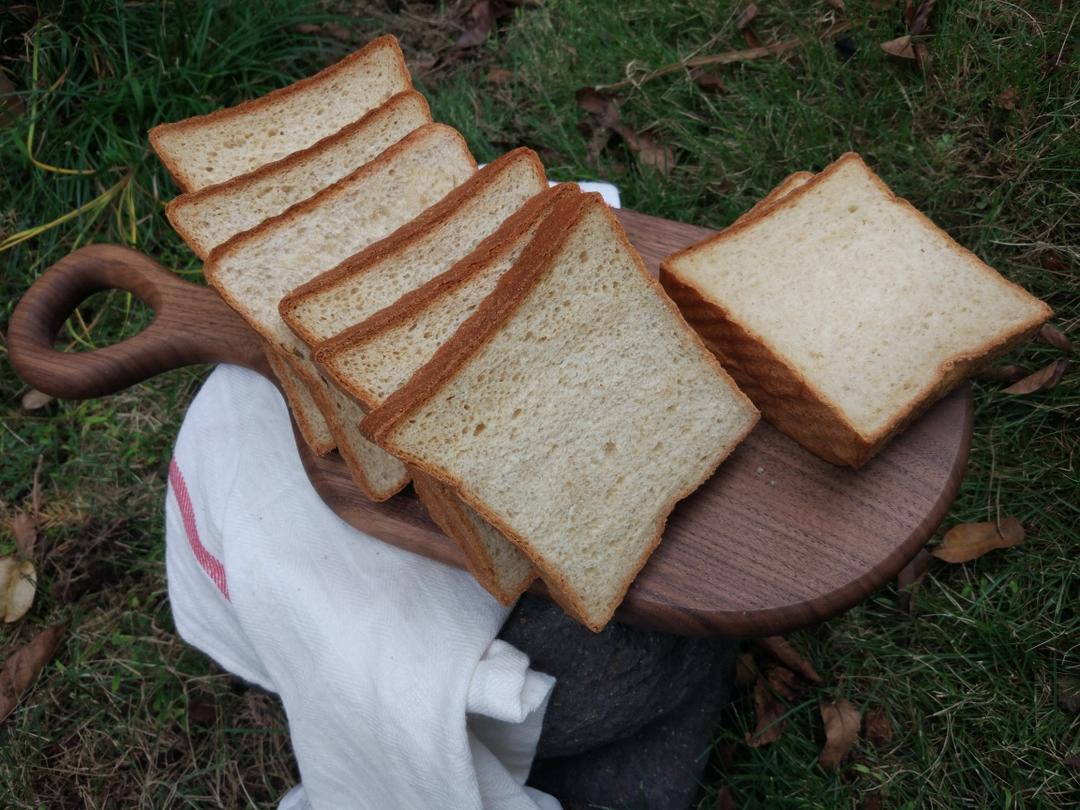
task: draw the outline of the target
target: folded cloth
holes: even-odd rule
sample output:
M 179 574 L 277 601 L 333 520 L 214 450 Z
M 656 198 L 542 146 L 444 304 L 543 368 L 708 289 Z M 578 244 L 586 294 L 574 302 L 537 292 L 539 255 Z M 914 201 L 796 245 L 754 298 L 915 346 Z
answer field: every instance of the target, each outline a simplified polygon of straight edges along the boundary
M 179 634 L 230 672 L 281 696 L 302 781 L 282 799 L 279 808 L 495 808 L 552 810 L 561 806 L 553 797 L 525 786 L 554 679 L 529 669 L 527 656 L 495 637 L 510 610 L 496 603 L 466 572 L 393 547 L 347 525 L 322 502 L 305 475 L 296 448 L 285 403 L 274 386 L 255 372 L 223 365 L 213 372 L 191 405 L 179 435 L 169 472 L 166 517 L 168 591 Z

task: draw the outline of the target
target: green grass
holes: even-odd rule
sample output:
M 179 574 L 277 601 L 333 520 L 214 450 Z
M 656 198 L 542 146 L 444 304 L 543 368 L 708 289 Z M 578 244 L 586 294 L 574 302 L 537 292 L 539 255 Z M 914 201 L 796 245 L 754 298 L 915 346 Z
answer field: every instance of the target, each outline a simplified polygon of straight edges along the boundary
M 925 70 L 886 59 L 877 44 L 904 32 L 899 6 L 848 1 L 852 57 L 845 62 L 821 35 L 832 14 L 826 3 L 764 3 L 754 31 L 766 42 L 802 35 L 809 44 L 785 55 L 716 69 L 728 92 L 704 93 L 684 71 L 646 81 L 616 94 L 624 124 L 656 134 L 677 156 L 670 178 L 646 168 L 618 141 L 590 161 L 573 94 L 579 87 L 614 83 L 689 56 L 746 47 L 734 26 L 741 3 L 554 2 L 517 10 L 475 53 L 446 55 L 445 66 L 423 85 L 437 117 L 461 129 L 481 161 L 522 143 L 539 150 L 553 178 L 609 178 L 622 188 L 626 206 L 715 228 L 731 221 L 791 171 L 821 168 L 847 149 L 861 152 L 890 185 L 972 250 L 1056 308 L 1055 324 L 1080 337 L 1080 55 L 1050 73 L 1045 67 L 1080 38 L 1080 21 L 1070 3 L 940 2 L 926 41 L 933 61 Z M 1014 399 L 992 384 L 977 383 L 975 433 L 968 475 L 945 525 L 1012 513 L 1029 529 L 1026 544 L 962 566 L 935 565 L 906 614 L 892 585 L 844 616 L 792 637 L 828 678 L 821 694 L 887 710 L 896 734 L 885 751 L 860 743 L 853 761 L 833 775 L 816 766 L 822 735 L 815 694 L 791 710 L 788 729 L 777 744 L 750 750 L 741 739 L 753 727 L 752 700 L 740 694 L 717 733 L 717 747 L 733 746 L 733 762 L 713 758 L 701 807 L 711 807 L 718 787 L 730 784 L 739 807 L 858 807 L 868 791 L 880 787 L 886 807 L 1066 807 L 1080 800 L 1080 781 L 1062 760 L 1080 752 L 1080 721 L 1057 705 L 1058 676 L 1080 671 L 1080 470 L 1080 373 L 1073 367 L 1055 390 Z M 24 388 L 7 362 L 0 364 L 4 409 L 0 443 L 0 494 L 6 514 L 26 504 L 39 457 L 45 517 L 38 602 L 26 620 L 0 631 L 0 649 L 11 649 L 45 624 L 69 617 L 74 625 L 56 660 L 14 716 L 0 726 L 0 806 L 272 806 L 295 772 L 279 710 L 272 698 L 238 687 L 174 635 L 164 589 L 161 510 L 164 466 L 184 409 L 206 370 L 179 371 L 113 397 L 84 403 L 56 402 L 29 414 L 19 407 Z M 149 126 L 257 95 L 336 59 L 349 45 L 295 32 L 295 23 L 327 18 L 294 2 L 264 4 L 69 4 L 39 16 L 0 12 L 0 62 L 31 112 L 0 132 L 0 239 L 47 223 L 111 193 L 88 211 L 2 252 L 2 323 L 31 279 L 69 251 L 92 240 L 132 244 L 194 280 L 199 264 L 170 230 L 161 212 L 176 189 L 146 147 Z M 362 2 L 347 23 L 360 41 L 384 29 L 400 34 L 410 57 L 437 49 L 456 36 L 443 8 L 416 7 L 401 15 Z M 75 349 L 104 345 L 139 331 L 149 313 L 120 293 L 95 296 L 61 335 Z M 1034 370 L 1060 356 L 1050 347 L 1031 345 L 1010 358 Z M 507 85 L 484 81 L 494 66 L 513 71 Z M 61 174 L 31 164 L 30 153 L 41 163 L 95 173 Z M 1065 260 L 1066 271 L 1042 266 L 1050 250 Z M 1014 110 L 997 101 L 1010 86 L 1017 90 Z

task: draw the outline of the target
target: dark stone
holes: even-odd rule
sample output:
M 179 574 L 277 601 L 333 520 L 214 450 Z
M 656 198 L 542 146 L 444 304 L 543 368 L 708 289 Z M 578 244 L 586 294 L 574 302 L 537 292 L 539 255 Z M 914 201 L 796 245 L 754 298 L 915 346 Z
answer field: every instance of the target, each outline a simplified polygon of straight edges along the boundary
M 691 693 L 683 704 L 631 736 L 577 756 L 536 760 L 528 784 L 559 798 L 565 810 L 582 810 L 599 807 L 621 810 L 687 810 L 697 795 L 720 714 L 729 701 L 734 680 L 735 647 L 729 644 L 729 653 L 718 657 L 707 671 L 709 677 Z
M 538 758 L 563 757 L 597 749 L 614 741 L 628 738 L 688 702 L 698 703 L 703 684 L 723 695 L 725 687 L 717 682 L 713 670 L 719 663 L 730 668 L 734 659 L 734 643 L 725 640 L 684 637 L 613 623 L 596 635 L 568 617 L 561 609 L 547 600 L 526 594 L 520 599 L 499 636 L 527 654 L 534 669 L 556 676 L 557 681 L 547 711 L 537 753 Z M 731 683 L 731 672 L 726 672 L 726 683 Z

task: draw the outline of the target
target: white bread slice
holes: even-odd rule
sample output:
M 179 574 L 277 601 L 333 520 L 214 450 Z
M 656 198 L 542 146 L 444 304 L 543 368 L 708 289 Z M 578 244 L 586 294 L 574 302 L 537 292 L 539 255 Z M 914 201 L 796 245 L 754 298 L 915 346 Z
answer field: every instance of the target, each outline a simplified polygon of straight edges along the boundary
M 329 425 L 318 406 L 311 391 L 297 372 L 293 370 L 291 356 L 265 343 L 265 355 L 284 392 L 286 399 L 291 405 L 290 409 L 304 440 L 317 455 L 325 455 L 334 449 L 335 445 Z
M 315 75 L 252 100 L 208 114 L 154 127 L 149 133 L 150 144 L 183 191 L 188 192 L 231 179 L 306 148 L 355 121 L 396 94 L 411 88 L 411 80 L 396 38 L 384 35 Z
M 287 329 L 277 312 L 278 301 L 286 292 L 409 222 L 475 173 L 475 163 L 460 135 L 448 127 L 431 123 L 411 133 L 371 162 L 321 192 L 214 249 L 204 267 L 204 275 L 228 303 L 273 345 L 299 359 L 293 370 L 304 371 L 310 386 L 321 377 L 308 357 L 306 346 Z M 356 430 L 363 414 L 359 406 L 322 384 L 311 392 L 321 404 L 339 448 L 359 486 L 374 500 L 389 498 L 408 481 L 402 464 L 371 446 Z M 398 475 L 393 486 L 377 487 L 375 481 L 393 478 L 387 469 Z M 361 465 L 371 458 L 379 460 L 378 468 L 366 471 Z
M 498 279 L 513 265 L 557 202 L 577 193 L 576 185 L 563 184 L 534 196 L 466 257 L 454 266 L 375 315 L 319 346 L 314 357 L 336 385 L 371 410 L 408 381 L 492 292 Z M 473 576 L 504 605 L 519 597 L 535 575 L 531 561 L 441 482 L 421 482 L 414 476 L 415 489 L 437 524 L 464 549 Z
M 876 454 L 896 433 L 990 357 L 1028 338 L 1052 312 L 1046 305 L 996 273 L 891 190 L 854 154 L 846 154 L 816 177 L 744 223 L 670 257 L 661 263 L 661 281 L 683 312 L 770 422 L 818 455 L 835 463 L 859 467 Z
M 311 347 L 362 321 L 443 272 L 471 251 L 529 199 L 548 188 L 543 166 L 534 152 L 520 147 L 488 165 L 441 202 L 392 235 L 290 292 L 281 302 L 279 309 L 284 322 Z
M 786 196 L 791 192 L 810 181 L 814 176 L 813 172 L 799 171 L 790 175 L 783 180 L 765 196 L 733 222 L 732 226 L 745 222 L 755 217 L 775 202 Z
M 636 575 L 659 542 L 666 519 L 676 502 L 697 488 L 755 424 L 758 415 L 647 272 L 620 225 L 598 195 L 588 194 L 565 199 L 542 225 L 520 260 L 500 279 L 493 293 L 420 371 L 363 422 L 364 433 L 412 465 L 457 489 L 463 499 L 529 556 L 561 603 L 595 632 L 606 624 Z
M 463 501 L 451 487 L 415 469 L 409 470 L 417 494 L 435 523 L 461 546 L 465 554 L 468 569 L 482 586 L 505 606 L 513 603 L 528 587 L 537 575 L 530 561 L 496 529 Z
M 430 109 L 422 95 L 412 90 L 398 94 L 357 121 L 311 146 L 224 182 L 177 197 L 167 205 L 166 214 L 173 227 L 200 258 L 205 259 L 210 251 L 236 234 L 250 229 L 348 175 L 414 130 L 431 122 Z

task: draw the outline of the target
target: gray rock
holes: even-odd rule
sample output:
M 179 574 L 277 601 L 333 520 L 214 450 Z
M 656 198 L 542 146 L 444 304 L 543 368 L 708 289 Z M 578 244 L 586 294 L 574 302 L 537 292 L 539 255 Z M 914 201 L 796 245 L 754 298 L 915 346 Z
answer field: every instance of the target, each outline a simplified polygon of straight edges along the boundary
M 499 635 L 529 655 L 532 668 L 555 676 L 557 681 L 545 718 L 537 755 L 541 758 L 564 757 L 597 749 L 614 741 L 628 738 L 689 701 L 699 702 L 701 685 L 708 684 L 722 693 L 722 685 L 716 684 L 713 670 L 717 662 L 734 661 L 734 643 L 724 640 L 684 637 L 612 623 L 597 635 L 567 617 L 561 609 L 547 600 L 527 594 L 521 598 Z
M 697 795 L 720 714 L 730 698 L 734 680 L 735 647 L 731 645 L 728 654 L 717 657 L 708 673 L 709 677 L 695 689 L 679 707 L 652 722 L 631 736 L 576 756 L 537 760 L 530 775 L 529 784 L 559 798 L 565 810 L 583 810 L 595 808 L 612 808 L 616 810 L 687 810 Z

